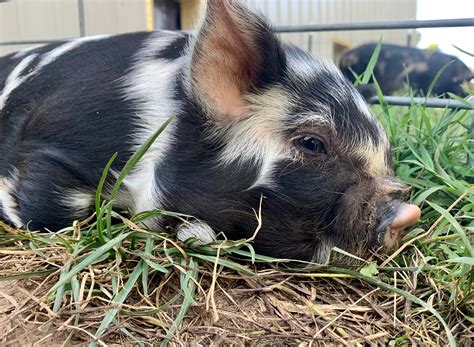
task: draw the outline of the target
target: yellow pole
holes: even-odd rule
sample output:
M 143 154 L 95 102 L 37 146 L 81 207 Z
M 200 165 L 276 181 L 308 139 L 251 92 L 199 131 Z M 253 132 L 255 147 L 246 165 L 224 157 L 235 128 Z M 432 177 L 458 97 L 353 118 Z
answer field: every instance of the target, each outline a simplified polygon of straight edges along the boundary
M 196 24 L 198 24 L 198 20 L 202 14 L 201 13 L 205 6 L 205 0 L 180 0 L 181 18 L 181 29 L 185 30 L 189 30 L 195 28 Z
M 146 21 L 146 30 L 149 31 L 153 31 L 154 29 L 154 11 L 153 0 L 145 0 Z

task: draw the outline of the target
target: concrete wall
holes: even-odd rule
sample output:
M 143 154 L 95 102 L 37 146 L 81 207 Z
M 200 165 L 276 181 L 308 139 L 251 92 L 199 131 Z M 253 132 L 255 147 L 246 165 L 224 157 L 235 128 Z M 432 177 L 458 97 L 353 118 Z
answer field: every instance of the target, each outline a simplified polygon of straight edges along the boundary
M 0 2 L 0 41 L 33 40 L 57 40 L 76 37 L 80 37 L 79 8 L 79 0 L 12 0 L 7 2 Z M 152 30 L 154 26 L 153 21 L 153 0 L 83 0 L 84 16 L 84 35 L 113 34 L 135 31 Z M 0 56 L 19 49 L 31 46 L 31 44 L 25 45 L 16 45 L 0 46 Z

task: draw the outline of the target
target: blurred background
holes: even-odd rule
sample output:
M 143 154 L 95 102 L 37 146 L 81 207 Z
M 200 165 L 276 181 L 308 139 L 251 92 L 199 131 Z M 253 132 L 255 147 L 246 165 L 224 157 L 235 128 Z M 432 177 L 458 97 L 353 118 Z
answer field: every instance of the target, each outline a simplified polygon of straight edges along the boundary
M 114 34 L 135 31 L 164 29 L 175 30 L 193 30 L 198 21 L 206 0 L 0 0 L 0 48 L 0 55 L 33 45 L 33 43 L 18 44 L 18 41 L 55 40 L 102 34 Z M 437 19 L 474 17 L 474 0 L 298 0 L 248 0 L 249 6 L 264 13 L 275 26 L 312 24 L 407 20 L 416 19 Z M 474 27 L 469 27 L 458 28 L 352 31 L 282 34 L 283 39 L 315 54 L 332 59 L 337 63 L 345 51 L 366 42 L 374 42 L 383 37 L 383 42 L 407 46 L 437 49 L 457 56 L 473 69 L 474 65 L 474 58 L 456 49 L 453 45 L 457 46 L 468 52 L 474 52 Z

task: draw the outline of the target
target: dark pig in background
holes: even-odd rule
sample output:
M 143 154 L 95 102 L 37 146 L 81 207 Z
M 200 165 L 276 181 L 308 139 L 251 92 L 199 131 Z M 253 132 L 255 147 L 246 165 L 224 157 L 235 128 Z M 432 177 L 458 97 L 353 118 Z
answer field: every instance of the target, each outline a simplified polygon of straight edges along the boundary
M 449 92 L 464 97 L 468 95 L 462 86 L 468 86 L 474 76 L 470 70 L 459 58 L 437 51 L 420 49 L 389 44 L 382 44 L 380 54 L 374 69 L 374 75 L 382 90 L 385 95 L 390 95 L 402 88 L 408 80 L 409 85 L 417 94 L 426 95 L 437 73 L 446 66 L 432 90 L 432 94 L 440 96 Z M 342 57 L 339 64 L 340 69 L 347 78 L 354 82 L 355 78 L 354 73 L 359 75 L 364 72 L 376 47 L 377 43 L 368 43 L 347 51 Z
M 254 246 L 258 252 L 272 256 L 322 262 L 326 260 L 332 247 L 337 246 L 364 256 L 371 249 L 391 249 L 409 227 L 419 219 L 419 207 L 402 202 L 406 187 L 395 178 L 391 166 L 390 146 L 385 132 L 360 95 L 332 63 L 315 58 L 297 48 L 280 42 L 264 19 L 250 11 L 237 1 L 209 0 L 204 21 L 196 37 L 180 32 L 159 32 L 83 38 L 19 52 L 0 58 L 0 217 L 16 226 L 36 230 L 46 228 L 57 230 L 89 215 L 93 208 L 95 190 L 105 165 L 115 151 L 120 154 L 112 166 L 111 182 L 134 152 L 172 115 L 173 120 L 126 179 L 115 206 L 134 212 L 163 209 L 192 215 L 196 218 L 177 227 L 180 240 L 196 235 L 202 242 L 213 242 L 216 232 L 224 232 L 229 239 L 252 237 L 257 226 L 254 210 L 262 209 L 262 226 L 255 239 Z M 147 223 L 150 228 L 162 231 L 164 220 L 157 219 Z

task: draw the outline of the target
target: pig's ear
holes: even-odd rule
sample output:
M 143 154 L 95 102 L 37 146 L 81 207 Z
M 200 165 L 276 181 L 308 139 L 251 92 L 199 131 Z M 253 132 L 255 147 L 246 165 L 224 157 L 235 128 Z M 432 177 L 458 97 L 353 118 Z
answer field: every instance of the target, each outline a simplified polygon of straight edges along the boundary
M 206 15 L 193 48 L 191 66 L 191 82 L 193 93 L 197 97 L 198 101 L 211 118 L 228 122 L 234 121 L 245 116 L 246 108 L 245 95 L 258 91 L 258 89 L 278 80 L 283 73 L 285 66 L 285 57 L 279 42 L 269 25 L 261 18 L 246 8 L 237 1 L 229 0 L 208 0 Z

